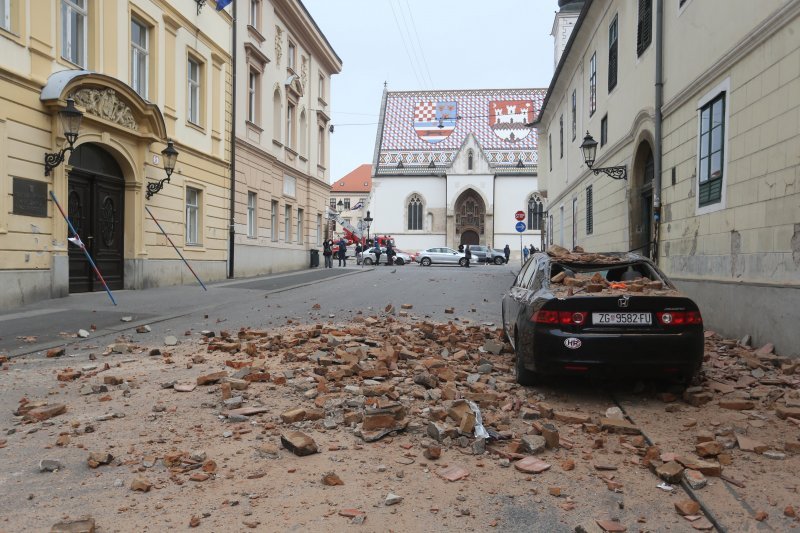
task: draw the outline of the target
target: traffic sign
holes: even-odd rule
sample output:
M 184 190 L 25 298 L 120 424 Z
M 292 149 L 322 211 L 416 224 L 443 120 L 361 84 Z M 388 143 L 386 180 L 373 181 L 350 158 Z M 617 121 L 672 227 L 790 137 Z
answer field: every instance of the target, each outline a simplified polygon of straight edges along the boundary
M 525 215 L 524 211 L 520 210 L 515 213 L 515 219 L 518 221 L 522 221 L 525 219 Z
M 526 224 L 523 222 L 521 221 L 517 223 L 515 227 L 516 231 L 520 233 L 524 232 L 526 229 Z

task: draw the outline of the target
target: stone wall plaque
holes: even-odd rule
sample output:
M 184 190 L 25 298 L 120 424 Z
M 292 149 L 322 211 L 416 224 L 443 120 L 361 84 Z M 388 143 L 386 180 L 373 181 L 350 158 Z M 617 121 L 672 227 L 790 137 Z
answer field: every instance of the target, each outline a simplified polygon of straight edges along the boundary
M 20 215 L 40 217 L 47 217 L 47 182 L 14 177 L 13 180 L 13 213 Z

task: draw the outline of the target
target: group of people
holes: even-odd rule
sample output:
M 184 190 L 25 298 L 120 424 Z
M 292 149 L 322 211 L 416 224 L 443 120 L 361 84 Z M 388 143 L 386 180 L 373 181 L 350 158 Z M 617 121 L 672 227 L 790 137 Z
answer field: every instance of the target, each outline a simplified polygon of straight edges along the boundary
M 532 244 L 529 245 L 531 246 L 523 248 L 523 253 L 524 259 L 526 262 L 529 256 L 534 254 L 534 253 L 538 252 L 538 249 Z M 506 257 L 507 259 L 508 257 L 508 251 Z M 507 250 L 508 249 L 508 245 L 506 245 Z
M 356 243 L 355 249 L 357 264 L 361 265 L 363 261 L 363 255 L 366 251 L 370 251 L 375 254 L 375 264 L 379 266 L 381 255 L 385 255 L 384 254 L 377 240 L 373 246 L 364 247 L 360 242 Z M 329 239 L 323 243 L 324 268 L 333 268 L 334 245 L 334 241 Z M 347 267 L 347 244 L 343 237 L 336 244 L 338 248 L 335 253 L 338 260 L 338 267 Z M 386 265 L 393 265 L 396 254 L 392 246 L 391 242 L 387 242 L 385 253 L 386 257 Z
M 334 244 L 333 240 L 328 240 L 323 242 L 324 268 L 333 268 L 333 258 L 334 252 L 333 250 Z M 347 259 L 346 254 L 347 249 L 345 240 L 342 238 L 337 242 L 338 248 L 336 252 L 339 267 L 346 266 Z

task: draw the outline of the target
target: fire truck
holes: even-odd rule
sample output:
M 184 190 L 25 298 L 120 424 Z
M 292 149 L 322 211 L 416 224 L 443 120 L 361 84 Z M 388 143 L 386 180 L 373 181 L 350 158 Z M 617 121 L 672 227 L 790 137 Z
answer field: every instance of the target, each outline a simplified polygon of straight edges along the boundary
M 365 247 L 368 245 L 365 233 L 363 228 L 354 226 L 340 215 L 343 215 L 329 208 L 327 210 L 327 218 L 336 222 L 341 228 L 342 236 L 349 248 L 359 242 Z M 389 235 L 375 235 L 370 237 L 370 241 L 369 245 L 373 245 L 376 240 L 379 245 L 384 247 L 390 242 L 394 248 L 395 244 L 394 238 Z M 338 244 L 339 238 L 330 237 L 334 241 L 334 245 L 332 249 L 335 255 L 338 251 Z

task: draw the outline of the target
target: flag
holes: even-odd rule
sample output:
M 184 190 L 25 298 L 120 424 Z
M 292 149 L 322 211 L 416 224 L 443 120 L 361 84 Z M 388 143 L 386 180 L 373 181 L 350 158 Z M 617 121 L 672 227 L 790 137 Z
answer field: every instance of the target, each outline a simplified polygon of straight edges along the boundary
M 74 236 L 76 237 L 68 237 L 68 241 L 82 249 L 84 248 L 84 245 L 78 235 Z
M 360 209 L 363 207 L 363 202 L 360 202 L 360 201 L 352 207 L 351 206 L 351 210 L 355 210 Z
M 223 10 L 226 7 L 234 1 L 232 0 L 216 0 L 216 10 L 219 11 Z

